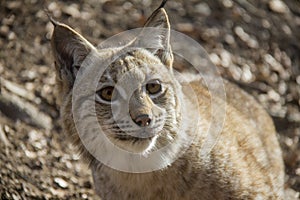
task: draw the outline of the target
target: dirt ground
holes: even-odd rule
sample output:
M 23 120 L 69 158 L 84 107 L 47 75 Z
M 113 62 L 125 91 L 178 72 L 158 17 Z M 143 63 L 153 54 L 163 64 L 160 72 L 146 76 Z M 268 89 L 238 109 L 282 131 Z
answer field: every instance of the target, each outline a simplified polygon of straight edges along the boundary
M 92 43 L 97 44 L 109 37 L 122 31 L 142 26 L 148 16 L 159 5 L 160 1 L 143 0 L 115 1 L 104 0 L 56 1 L 45 1 L 31 0 L 15 1 L 1 0 L 0 8 L 0 109 L 0 199 L 96 199 L 90 172 L 86 165 L 82 163 L 59 126 L 59 114 L 54 95 L 55 85 L 54 65 L 49 41 L 53 27 L 44 11 L 45 8 L 55 19 L 71 26 L 88 38 Z M 267 110 L 274 119 L 283 153 L 286 169 L 286 187 L 300 192 L 300 65 L 300 0 L 287 0 L 283 2 L 279 0 L 218 0 L 214 1 L 202 0 L 170 0 L 165 7 L 170 16 L 172 28 L 188 35 L 196 40 L 205 48 L 223 76 L 235 82 L 254 96 Z

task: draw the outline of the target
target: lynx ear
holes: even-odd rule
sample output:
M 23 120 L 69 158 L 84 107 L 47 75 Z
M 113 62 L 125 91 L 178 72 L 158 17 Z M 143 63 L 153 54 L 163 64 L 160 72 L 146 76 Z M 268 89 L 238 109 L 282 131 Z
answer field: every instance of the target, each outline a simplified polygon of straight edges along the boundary
M 75 79 L 78 70 L 83 61 L 86 57 L 91 51 L 95 47 L 90 43 L 78 33 L 67 25 L 51 20 L 54 26 L 55 26 L 51 40 L 51 44 L 55 60 L 56 67 L 57 73 L 60 79 L 67 79 L 71 86 Z
M 141 39 L 147 44 L 149 44 L 155 48 L 149 51 L 151 51 L 161 59 L 161 60 L 166 66 L 171 67 L 173 62 L 173 57 L 170 44 L 170 25 L 169 21 L 168 16 L 164 8 L 159 7 L 156 11 L 154 11 L 147 21 L 141 34 Z

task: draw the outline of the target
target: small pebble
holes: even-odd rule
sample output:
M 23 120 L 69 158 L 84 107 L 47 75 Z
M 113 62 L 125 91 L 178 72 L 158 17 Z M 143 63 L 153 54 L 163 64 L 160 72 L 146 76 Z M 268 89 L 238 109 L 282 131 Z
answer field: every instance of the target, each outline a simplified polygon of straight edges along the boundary
M 292 31 L 288 25 L 284 24 L 283 26 L 282 24 L 282 29 L 287 35 L 291 35 L 292 33 Z
M 298 77 L 297 75 L 296 81 L 299 86 L 300 84 L 300 74 Z
M 80 196 L 84 199 L 87 199 L 88 198 L 87 194 L 84 194 L 84 193 Z
M 63 12 L 70 15 L 75 18 L 80 18 L 81 14 L 78 8 L 78 5 L 77 4 L 73 4 L 69 6 L 66 6 L 63 8 Z
M 250 66 L 246 64 L 244 66 L 243 64 L 242 71 L 243 69 L 241 80 L 242 78 L 242 81 L 246 82 L 250 82 L 253 78 L 252 73 L 250 69 Z
M 11 1 L 7 4 L 7 8 L 12 9 L 10 10 L 21 8 L 22 4 L 22 2 L 20 1 Z
M 204 16 L 209 16 L 211 14 L 211 10 L 209 6 L 205 3 L 200 3 L 195 6 L 195 11 L 200 14 Z
M 236 80 L 240 80 L 241 78 L 242 72 L 241 68 L 240 68 L 237 66 L 233 64 L 229 69 L 229 70 L 231 74 L 235 81 Z
M 25 150 L 25 154 L 28 158 L 33 159 L 35 159 L 37 156 L 38 155 L 34 152 L 27 150 Z
M 268 92 L 268 96 L 271 97 L 269 98 L 277 102 L 280 100 L 280 95 L 278 93 L 273 90 L 269 90 Z
M 231 8 L 233 6 L 233 2 L 230 0 L 223 0 L 222 2 L 224 6 L 224 7 L 229 8 Z
M 288 7 L 283 1 L 279 0 L 271 0 L 269 3 L 269 8 L 274 12 L 282 14 L 289 12 L 289 8 Z
M 224 67 L 228 67 L 230 66 L 232 62 L 230 53 L 228 51 L 224 50 L 220 53 L 221 63 L 221 65 Z
M 211 53 L 209 56 L 212 62 L 216 65 L 220 65 L 221 63 L 221 61 L 218 55 L 214 53 Z
M 68 183 L 64 180 L 62 178 L 56 177 L 55 179 L 54 177 L 54 182 L 60 187 L 64 189 L 68 187 Z
M 226 34 L 224 38 L 226 43 L 230 45 L 234 44 L 235 42 L 234 37 L 232 35 L 228 34 Z
M 234 30 L 237 36 L 249 46 L 249 47 L 254 48 L 258 48 L 259 45 L 258 44 L 257 40 L 249 35 L 249 34 L 245 32 L 243 28 L 239 26 L 236 26 Z
M 280 81 L 280 82 L 278 86 L 278 92 L 282 95 L 286 93 L 287 89 L 287 85 L 284 81 Z
M 194 29 L 193 25 L 190 23 L 178 23 L 177 25 L 176 23 L 176 27 L 179 31 L 186 32 L 192 32 Z
M 7 36 L 9 32 L 9 27 L 5 25 L 4 25 L 0 27 L 0 34 L 3 36 Z
M 271 26 L 270 22 L 266 19 L 262 19 L 262 25 L 263 27 L 268 29 L 268 28 L 272 27 Z
M 8 37 L 9 40 L 13 40 L 16 39 L 16 34 L 13 32 L 9 32 Z

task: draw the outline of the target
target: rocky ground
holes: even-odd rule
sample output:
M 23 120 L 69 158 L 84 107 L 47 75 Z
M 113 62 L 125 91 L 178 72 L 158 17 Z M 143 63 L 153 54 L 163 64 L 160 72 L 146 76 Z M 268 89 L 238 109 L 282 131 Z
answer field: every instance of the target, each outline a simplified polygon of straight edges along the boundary
M 58 122 L 59 114 L 54 95 L 55 87 L 55 78 L 53 60 L 49 41 L 53 27 L 44 11 L 46 9 L 54 18 L 71 26 L 88 38 L 92 43 L 96 44 L 115 34 L 125 30 L 142 26 L 146 19 L 159 4 L 159 1 L 144 0 L 116 1 L 103 0 L 77 1 L 42 1 L 34 0 L 12 1 L 0 1 L 0 78 L 0 199 L 95 199 L 90 173 L 86 166 L 79 161 L 79 157 L 72 146 L 66 142 L 66 136 L 62 133 Z M 296 0 L 287 0 L 283 2 L 279 0 L 228 0 L 204 1 L 194 0 L 187 1 L 179 0 L 170 0 L 166 6 L 173 28 L 188 35 L 198 41 L 207 51 L 211 59 L 225 77 L 235 82 L 250 93 L 254 95 L 273 117 L 284 154 L 286 170 L 286 187 L 300 192 L 300 80 L 300 2 Z

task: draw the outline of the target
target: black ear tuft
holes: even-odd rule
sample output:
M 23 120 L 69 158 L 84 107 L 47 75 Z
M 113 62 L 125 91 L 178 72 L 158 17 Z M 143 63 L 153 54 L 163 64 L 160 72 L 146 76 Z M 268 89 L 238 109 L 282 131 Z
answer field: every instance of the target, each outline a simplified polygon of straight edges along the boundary
M 158 9 L 163 8 L 168 0 L 163 0 L 159 7 L 158 8 Z
M 53 25 L 54 27 L 58 25 L 59 23 L 59 22 L 53 19 L 53 18 L 47 9 L 45 7 L 44 11 L 46 14 L 49 20 Z

